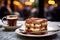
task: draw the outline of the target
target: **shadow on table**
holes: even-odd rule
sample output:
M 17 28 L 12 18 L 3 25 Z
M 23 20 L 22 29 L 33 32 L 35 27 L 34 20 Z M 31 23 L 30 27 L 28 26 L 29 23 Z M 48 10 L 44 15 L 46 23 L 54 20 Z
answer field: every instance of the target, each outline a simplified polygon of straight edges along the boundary
M 3 31 L 8 32 L 13 32 L 17 29 L 5 29 L 4 27 Z
M 18 35 L 16 36 L 22 40 L 55 40 L 57 38 L 57 34 L 54 35 L 45 37 L 26 37 Z

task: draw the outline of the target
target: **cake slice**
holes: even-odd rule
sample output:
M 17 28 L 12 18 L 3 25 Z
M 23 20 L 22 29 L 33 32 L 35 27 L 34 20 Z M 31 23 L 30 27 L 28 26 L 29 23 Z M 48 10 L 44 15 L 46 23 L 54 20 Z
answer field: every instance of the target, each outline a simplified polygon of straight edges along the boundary
M 26 28 L 25 29 L 27 33 L 34 34 L 45 34 L 47 32 L 40 32 L 43 31 L 47 31 L 47 21 L 48 23 L 47 19 L 43 18 L 28 18 L 27 20 L 26 18 L 25 24 Z

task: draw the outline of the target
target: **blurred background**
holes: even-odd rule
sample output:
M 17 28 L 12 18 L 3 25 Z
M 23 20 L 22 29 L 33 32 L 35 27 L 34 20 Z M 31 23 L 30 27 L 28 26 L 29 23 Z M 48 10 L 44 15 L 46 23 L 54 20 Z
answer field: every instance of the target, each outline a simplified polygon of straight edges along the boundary
M 36 17 L 34 16 L 38 17 L 38 10 L 39 12 L 38 7 L 38 0 L 0 0 L 0 19 L 1 19 L 5 16 L 14 14 L 12 15 L 17 15 L 21 18 L 19 19 L 25 20 L 27 18 L 32 17 Z M 36 16 L 35 14 L 36 12 Z
M 28 18 L 32 17 L 45 18 L 49 20 L 50 21 L 60 21 L 60 0 L 43 0 L 45 1 L 41 0 L 40 1 L 38 0 L 0 0 L 0 19 L 1 19 L 5 16 L 14 14 L 12 15 L 18 15 L 20 19 L 20 20 L 24 20 Z
M 45 0 L 44 3 L 44 17 L 48 19 L 49 20 L 56 21 L 60 21 L 60 0 Z

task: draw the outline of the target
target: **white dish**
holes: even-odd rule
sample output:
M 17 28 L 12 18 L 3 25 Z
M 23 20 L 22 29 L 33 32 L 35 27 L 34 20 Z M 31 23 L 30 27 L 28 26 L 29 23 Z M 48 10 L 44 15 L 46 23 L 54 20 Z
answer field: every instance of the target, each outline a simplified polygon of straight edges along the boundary
M 21 27 L 22 25 L 23 24 L 19 24 L 15 26 L 14 26 L 2 25 L 4 28 L 9 29 L 16 29 Z
M 17 25 L 15 26 L 10 26 L 6 25 L 7 23 L 7 21 L 6 20 L 2 21 L 5 23 L 3 24 L 2 22 L 2 26 L 7 29 L 15 29 L 19 28 L 23 25 L 22 21 L 17 21 Z
M 47 34 L 41 35 L 36 35 L 26 34 L 20 33 L 22 32 L 18 29 L 23 29 L 24 30 L 25 29 L 23 25 L 23 28 L 19 28 L 15 30 L 17 31 L 14 31 L 19 35 L 30 37 L 41 37 L 50 36 L 58 33 L 58 31 L 56 32 L 48 32 Z M 48 30 L 47 31 L 55 30 L 59 30 L 59 27 L 48 27 Z

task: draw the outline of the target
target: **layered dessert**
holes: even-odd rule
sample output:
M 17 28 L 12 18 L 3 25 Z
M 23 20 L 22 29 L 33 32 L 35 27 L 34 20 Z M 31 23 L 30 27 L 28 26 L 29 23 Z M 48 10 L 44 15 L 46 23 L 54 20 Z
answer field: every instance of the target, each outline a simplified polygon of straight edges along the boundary
M 25 24 L 26 28 L 25 29 L 27 33 L 32 34 L 43 34 L 47 33 L 43 31 L 47 31 L 47 19 L 43 18 L 28 18 L 27 20 L 26 18 Z

